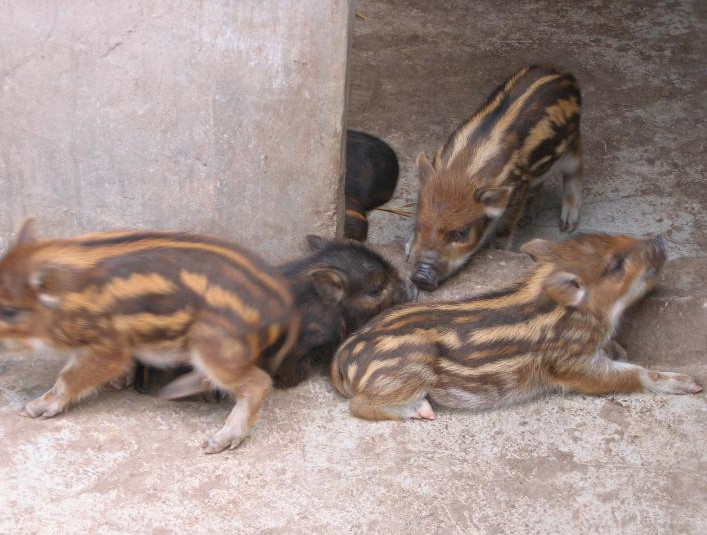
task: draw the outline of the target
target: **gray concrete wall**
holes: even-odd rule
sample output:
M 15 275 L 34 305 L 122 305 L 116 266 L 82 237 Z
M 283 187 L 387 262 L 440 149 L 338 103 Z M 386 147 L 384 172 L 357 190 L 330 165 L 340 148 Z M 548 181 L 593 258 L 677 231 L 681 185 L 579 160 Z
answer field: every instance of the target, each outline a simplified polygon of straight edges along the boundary
M 341 200 L 342 146 L 350 8 L 348 0 L 261 0 L 182 2 L 139 0 L 128 2 L 74 0 L 66 2 L 0 0 L 0 251 L 26 216 L 35 215 L 39 232 L 45 236 L 65 236 L 89 230 L 115 228 L 160 228 L 207 232 L 233 238 L 276 261 L 292 255 L 308 232 L 334 235 Z

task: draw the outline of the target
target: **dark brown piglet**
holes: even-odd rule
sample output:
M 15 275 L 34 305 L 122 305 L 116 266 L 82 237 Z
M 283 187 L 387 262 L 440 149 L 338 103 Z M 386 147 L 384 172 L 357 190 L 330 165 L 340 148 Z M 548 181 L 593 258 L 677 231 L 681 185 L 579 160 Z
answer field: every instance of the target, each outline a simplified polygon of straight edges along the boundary
M 408 301 L 416 295 L 415 287 L 404 282 L 393 267 L 378 254 L 364 245 L 354 241 L 331 241 L 315 236 L 308 236 L 307 241 L 314 254 L 281 266 L 281 272 L 291 285 L 297 310 L 302 320 L 301 331 L 296 343 L 273 374 L 275 385 L 283 388 L 297 385 L 309 375 L 313 364 L 328 366 L 336 349 L 347 336 L 387 308 Z M 161 391 L 159 395 L 169 398 L 179 398 L 199 393 L 210 387 L 204 376 L 194 373 L 179 378 Z
M 345 200 L 346 204 L 344 237 L 364 242 L 367 238 L 368 226 L 367 213 L 375 208 L 384 204 L 390 200 L 396 188 L 399 172 L 399 167 L 397 157 L 393 149 L 381 139 L 366 133 L 353 130 L 347 130 L 346 152 Z

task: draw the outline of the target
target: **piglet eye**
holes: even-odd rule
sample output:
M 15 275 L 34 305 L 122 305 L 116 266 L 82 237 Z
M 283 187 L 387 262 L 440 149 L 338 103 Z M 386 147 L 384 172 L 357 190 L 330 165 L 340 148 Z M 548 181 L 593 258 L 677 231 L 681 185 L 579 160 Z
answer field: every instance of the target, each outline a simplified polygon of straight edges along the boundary
M 377 297 L 381 295 L 383 291 L 383 286 L 380 286 L 369 290 L 368 295 L 371 297 Z
M 19 310 L 15 308 L 11 307 L 2 307 L 4 308 L 0 308 L 0 319 L 9 320 L 14 318 L 19 314 Z
M 625 257 L 617 257 L 611 262 L 607 268 L 607 274 L 618 274 L 623 272 L 625 268 Z
M 456 242 L 465 241 L 469 236 L 471 229 L 470 225 L 456 230 L 452 234 L 452 240 Z

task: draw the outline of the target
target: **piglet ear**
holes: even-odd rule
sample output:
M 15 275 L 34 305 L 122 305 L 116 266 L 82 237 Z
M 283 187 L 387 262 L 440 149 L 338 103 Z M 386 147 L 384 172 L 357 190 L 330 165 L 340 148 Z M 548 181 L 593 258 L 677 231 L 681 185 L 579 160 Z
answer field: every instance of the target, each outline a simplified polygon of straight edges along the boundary
M 58 308 L 60 304 L 60 298 L 47 292 L 47 280 L 51 275 L 45 271 L 40 269 L 41 270 L 36 270 L 30 273 L 28 280 L 29 286 L 37 293 L 37 297 L 40 303 L 49 308 Z
M 479 189 L 475 193 L 475 200 L 483 205 L 487 216 L 492 218 L 496 218 L 500 217 L 507 206 L 510 199 L 512 188 L 507 186 L 500 187 L 487 187 Z
M 549 240 L 539 239 L 534 239 L 521 246 L 520 251 L 531 257 L 533 261 L 537 262 L 544 258 L 548 257 L 554 249 L 555 243 Z
M 31 243 L 37 241 L 35 235 L 35 222 L 34 218 L 28 218 L 22 225 L 15 243 L 15 245 L 22 245 Z
M 323 249 L 332 242 L 323 237 L 316 235 L 307 235 L 306 240 L 309 247 L 312 252 L 317 252 Z
M 310 271 L 308 274 L 313 280 L 314 287 L 317 293 L 323 300 L 328 301 L 339 302 L 344 298 L 347 282 L 347 278 L 341 271 L 329 268 L 318 268 Z
M 418 156 L 416 160 L 416 164 L 418 168 L 420 181 L 421 185 L 425 184 L 434 174 L 434 168 L 428 159 L 424 151 L 422 151 Z
M 566 271 L 558 271 L 550 275 L 543 283 L 543 291 L 551 298 L 560 305 L 568 307 L 576 307 L 580 305 L 586 294 L 586 286 L 580 277 L 576 274 Z

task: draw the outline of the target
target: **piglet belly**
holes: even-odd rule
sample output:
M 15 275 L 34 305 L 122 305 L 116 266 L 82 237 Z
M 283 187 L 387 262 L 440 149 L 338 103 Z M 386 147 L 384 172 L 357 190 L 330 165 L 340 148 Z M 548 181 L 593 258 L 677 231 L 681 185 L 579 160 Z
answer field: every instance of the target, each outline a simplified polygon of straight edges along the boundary
M 450 387 L 446 388 L 438 388 L 429 392 L 429 397 L 435 404 L 446 407 L 463 409 L 480 410 L 491 408 L 497 404 L 499 400 L 494 396 L 489 395 L 485 393 L 472 391 L 455 387 Z
M 184 347 L 163 347 L 157 346 L 155 347 L 146 346 L 133 350 L 133 355 L 137 360 L 146 365 L 158 368 L 167 368 L 190 363 L 191 358 L 189 353 Z

